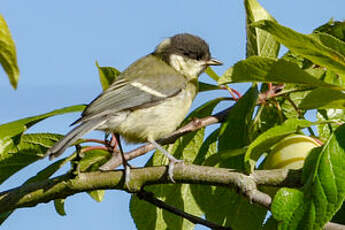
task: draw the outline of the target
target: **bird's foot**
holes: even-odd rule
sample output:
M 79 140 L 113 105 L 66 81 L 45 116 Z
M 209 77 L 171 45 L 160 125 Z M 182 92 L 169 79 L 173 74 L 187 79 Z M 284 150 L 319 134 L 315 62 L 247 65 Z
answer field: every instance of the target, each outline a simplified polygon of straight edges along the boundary
M 173 177 L 174 175 L 173 176 L 173 171 L 175 167 L 175 164 L 180 163 L 184 162 L 182 161 L 184 160 L 179 160 L 173 157 L 171 156 L 173 155 L 169 155 L 173 158 L 169 158 L 168 172 L 168 176 L 170 180 L 174 183 L 175 183 L 175 181 Z

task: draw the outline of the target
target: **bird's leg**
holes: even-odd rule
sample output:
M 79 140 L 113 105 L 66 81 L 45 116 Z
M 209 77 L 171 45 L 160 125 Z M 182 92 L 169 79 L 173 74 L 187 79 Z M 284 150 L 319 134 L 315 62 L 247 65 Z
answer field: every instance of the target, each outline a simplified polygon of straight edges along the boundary
M 169 178 L 174 184 L 175 182 L 173 178 L 173 173 L 174 167 L 176 163 L 183 162 L 183 160 L 179 160 L 177 159 L 173 156 L 166 150 L 154 140 L 153 139 L 149 139 L 148 142 L 149 142 L 156 147 L 155 148 L 162 152 L 169 160 L 168 173 Z
M 129 185 L 130 179 L 130 166 L 125 158 L 123 151 L 123 149 L 121 143 L 119 134 L 112 134 L 113 137 L 111 142 L 115 141 L 113 142 L 117 143 L 113 146 L 118 146 L 119 148 L 122 161 L 123 167 L 124 167 L 125 177 L 125 185 L 126 185 L 128 189 L 130 189 Z

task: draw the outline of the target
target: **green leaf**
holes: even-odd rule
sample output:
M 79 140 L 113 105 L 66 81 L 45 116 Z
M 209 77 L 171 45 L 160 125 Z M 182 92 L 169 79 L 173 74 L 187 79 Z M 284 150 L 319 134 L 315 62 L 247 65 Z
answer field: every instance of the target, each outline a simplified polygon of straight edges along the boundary
M 331 35 L 343 41 L 345 41 L 345 22 L 337 21 L 330 20 L 330 21 L 321 26 L 314 30 L 316 32 L 323 32 Z
M 93 171 L 97 171 L 101 165 L 105 163 L 111 158 L 111 154 L 107 151 L 103 150 L 92 150 L 82 153 L 84 154 L 83 158 L 79 161 L 77 162 L 79 171 L 83 172 L 87 171 L 88 172 Z M 86 193 L 93 199 L 98 202 L 100 202 L 104 199 L 105 190 L 94 190 Z
M 190 229 L 194 229 L 194 224 L 180 217 L 158 208 L 144 201 L 139 200 L 138 196 L 132 196 L 130 204 L 130 211 L 133 218 L 138 229 L 182 229 L 186 230 Z M 158 185 L 146 187 L 144 188 L 147 190 L 154 193 L 156 197 L 175 207 L 183 210 L 188 213 L 199 216 L 201 216 L 202 212 L 194 199 L 191 199 L 192 195 L 190 185 L 186 184 L 182 185 Z M 204 128 L 195 132 L 189 133 L 178 139 L 175 143 L 168 146 L 167 150 L 177 158 L 190 162 L 197 161 L 199 151 L 203 142 L 205 129 Z M 210 101 L 193 111 L 185 120 L 183 124 L 187 123 L 196 117 L 204 117 L 211 114 L 214 108 L 222 99 L 221 98 Z M 147 165 L 153 166 L 158 165 L 166 165 L 168 162 L 166 157 L 157 150 Z M 145 216 L 141 214 L 145 212 Z
M 46 151 L 56 143 L 62 136 L 62 135 L 46 133 L 38 133 L 36 134 L 26 134 L 21 136 L 21 137 L 16 144 L 12 139 L 6 144 L 6 148 L 1 149 L 0 156 L 1 156 L 0 167 L 0 184 L 4 182 L 8 178 L 18 171 L 30 164 L 42 158 Z
M 24 184 L 27 184 L 36 182 L 41 181 L 45 179 L 47 179 L 51 176 L 58 170 L 66 163 L 70 161 L 74 156 L 75 155 L 69 156 L 71 157 L 61 159 L 53 163 L 44 169 L 39 172 L 34 176 L 27 180 Z M 0 225 L 11 215 L 14 211 L 9 211 L 0 215 Z
M 336 129 L 336 128 L 345 123 L 345 110 L 341 109 L 321 109 L 323 110 L 318 110 L 317 114 L 317 118 L 320 124 L 317 126 L 318 130 L 319 137 L 324 141 L 326 141 L 330 136 Z
M 261 224 L 266 214 L 266 210 L 253 205 L 235 192 L 227 188 L 222 188 L 213 186 L 199 185 L 192 185 L 191 189 L 194 199 L 203 212 L 207 220 L 226 226 L 230 226 L 234 229 L 242 230 L 243 229 L 249 230 L 251 229 L 256 230 Z M 217 143 L 219 128 L 207 137 L 201 147 L 195 162 L 192 163 L 198 164 L 204 161 L 203 165 L 219 167 L 225 167 L 229 166 L 228 158 L 222 158 L 223 155 L 217 151 Z M 250 223 L 243 225 L 243 221 L 250 219 Z M 214 161 L 210 160 L 210 159 L 218 156 L 218 160 Z M 231 161 L 235 159 L 236 160 L 238 158 L 232 158 Z M 226 165 L 223 163 L 226 162 Z
M 272 35 L 260 29 L 251 27 L 250 24 L 257 21 L 265 19 L 275 21 L 275 19 L 255 0 L 245 0 L 246 18 L 247 43 L 246 46 L 246 57 L 255 56 L 255 55 L 259 56 L 276 58 L 279 52 L 280 44 L 274 40 Z
M 218 151 L 226 151 L 241 148 L 247 145 L 250 141 L 248 137 L 249 135 L 249 127 L 255 106 L 256 106 L 258 95 L 258 91 L 256 86 L 253 86 L 246 92 L 232 108 L 226 119 L 226 121 L 222 123 L 220 130 L 218 146 Z
M 281 59 L 278 60 L 264 57 L 253 56 L 242 61 L 238 62 L 232 67 L 232 71 L 228 71 L 222 76 L 218 82 L 219 84 L 239 82 L 263 82 L 284 83 L 288 83 L 301 84 L 311 86 L 319 86 L 324 87 L 339 88 L 338 86 L 325 83 L 306 71 L 300 69 L 298 65 L 294 63 Z
M 216 146 L 216 136 L 212 136 L 203 143 L 208 142 L 210 152 L 207 159 L 204 164 L 210 166 L 243 170 L 243 154 L 227 154 L 233 152 L 239 153 L 249 143 L 248 134 L 251 120 L 256 103 L 258 94 L 256 86 L 252 86 L 231 109 L 225 121 L 221 126 L 219 130 L 218 152 Z M 240 195 L 235 191 L 228 188 L 209 186 L 200 186 L 193 190 L 194 197 L 197 201 L 200 207 L 205 214 L 206 219 L 213 222 L 239 230 L 257 229 L 263 222 L 266 212 L 263 208 L 254 206 L 247 200 Z M 246 221 L 250 218 L 250 222 Z M 242 224 L 245 220 L 246 224 Z
M 19 70 L 17 62 L 16 52 L 16 48 L 9 29 L 5 20 L 1 14 L 0 16 L 0 62 L 8 77 L 13 88 L 16 89 L 17 87 L 19 76 Z
M 298 229 L 297 227 L 298 223 L 302 220 L 304 209 L 304 193 L 296 189 L 286 188 L 281 188 L 276 194 L 273 200 L 271 207 L 271 211 L 274 218 L 280 223 L 278 224 L 279 228 L 277 229 Z M 288 222 L 289 226 L 284 228 L 282 222 Z
M 273 145 L 286 136 L 294 133 L 301 129 L 306 128 L 312 125 L 312 122 L 305 120 L 301 120 L 293 118 L 286 120 L 283 124 L 275 126 L 258 136 L 249 146 L 247 151 L 245 155 L 245 161 L 249 163 L 251 159 L 257 160 L 260 155 L 271 148 Z
M 278 125 L 282 123 L 283 119 L 282 115 L 275 105 L 271 103 L 266 104 L 266 102 L 259 107 L 256 114 L 251 126 L 250 139 L 253 140 L 259 135 L 276 125 Z
M 55 200 L 54 201 L 54 206 L 57 213 L 61 216 L 66 216 L 66 213 L 64 207 L 65 199 L 57 199 Z
M 99 150 L 97 149 L 95 150 L 91 150 L 83 153 L 84 156 L 83 157 L 80 161 L 77 162 L 79 171 L 84 172 L 97 171 L 99 167 L 105 163 L 111 158 L 111 154 L 107 151 L 103 150 Z
M 100 80 L 103 91 L 107 89 L 117 78 L 121 73 L 120 71 L 113 67 L 100 67 L 97 61 L 96 60 L 96 65 L 98 69 L 99 75 Z
M 277 41 L 284 45 L 293 52 L 299 54 L 304 57 L 310 60 L 314 63 L 327 68 L 345 77 L 345 60 L 344 53 L 339 53 L 338 51 L 331 48 L 327 46 L 313 35 L 305 35 L 297 32 L 289 28 L 282 26 L 277 23 L 267 20 L 264 20 L 254 23 L 255 27 L 262 29 L 272 34 Z M 338 45 L 342 46 L 345 44 L 338 43 Z
M 332 222 L 338 223 L 341 224 L 345 224 L 345 201 L 342 206 L 338 211 L 335 216 L 334 215 L 331 221 Z
M 9 212 L 1 213 L 0 216 L 0 227 L 6 219 L 14 212 L 12 211 L 7 211 Z
M 345 107 L 345 93 L 343 93 L 343 91 L 324 88 L 318 88 L 314 90 L 313 90 L 309 93 L 306 96 L 301 102 L 298 108 L 305 109 L 325 108 L 344 109 Z
M 218 85 L 214 85 L 202 82 L 199 82 L 199 92 L 209 91 L 214 90 L 218 90 L 220 89 Z
M 313 33 L 312 35 L 315 39 L 320 41 L 324 46 L 328 47 L 337 52 L 340 54 L 345 55 L 345 42 L 329 34 L 320 32 L 316 32 L 318 33 Z
M 49 178 L 63 166 L 68 162 L 70 162 L 75 156 L 75 154 L 65 158 L 61 159 L 51 164 L 47 167 L 40 171 L 34 176 L 27 180 L 24 184 L 27 184 L 36 182 L 44 180 Z
M 88 192 L 88 193 L 92 199 L 93 198 L 95 201 L 99 202 L 103 201 L 105 193 L 105 190 L 96 190 L 92 191 Z
M 85 105 L 74 105 L 76 106 L 71 106 L 60 109 L 54 110 L 48 113 L 43 114 L 26 118 L 7 123 L 0 125 L 0 141 L 4 143 L 7 143 L 9 139 L 22 133 L 35 124 L 49 117 L 57 115 L 66 114 L 64 113 L 78 112 L 83 111 L 85 107 Z M 1 157 L 1 152 L 0 155 Z
M 270 217 L 269 217 L 267 221 L 264 224 L 262 228 L 262 230 L 277 230 L 278 228 L 278 223 L 272 216 Z
M 307 159 L 303 170 L 302 181 L 305 185 L 301 192 L 295 189 L 281 189 L 275 197 L 272 204 L 272 214 L 280 223 L 280 229 L 296 229 L 300 230 L 309 229 L 320 229 L 329 221 L 341 206 L 344 201 L 345 195 L 345 182 L 343 176 L 345 172 L 345 125 L 342 125 L 332 134 L 327 142 L 322 147 L 314 149 L 309 155 Z
M 211 67 L 207 67 L 205 71 L 206 74 L 213 79 L 213 80 L 218 81 L 219 77 L 214 71 Z

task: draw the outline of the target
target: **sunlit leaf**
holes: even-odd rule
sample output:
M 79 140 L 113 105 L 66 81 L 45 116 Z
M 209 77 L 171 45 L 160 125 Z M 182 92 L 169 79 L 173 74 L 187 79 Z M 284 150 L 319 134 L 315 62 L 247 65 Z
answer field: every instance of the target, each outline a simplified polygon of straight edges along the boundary
M 345 58 L 344 53 L 340 53 L 339 50 L 344 50 L 345 43 L 341 42 L 336 42 L 340 49 L 334 50 L 333 48 L 321 41 L 313 35 L 307 35 L 299 33 L 289 28 L 282 26 L 277 23 L 267 20 L 264 20 L 254 23 L 255 27 L 262 29 L 272 34 L 276 40 L 284 45 L 289 49 L 295 53 L 299 54 L 304 57 L 310 60 L 314 63 L 327 68 L 339 74 L 343 77 L 345 77 Z M 333 38 L 332 42 L 335 42 Z M 329 36 L 326 38 L 329 39 Z
M 19 76 L 19 70 L 17 62 L 16 52 L 16 48 L 10 32 L 6 22 L 2 15 L 0 15 L 0 63 L 7 74 L 9 79 L 12 86 L 16 89 L 17 87 Z
M 302 230 L 313 229 L 321 229 L 333 216 L 341 206 L 345 197 L 345 182 L 343 176 L 345 172 L 345 125 L 338 128 L 330 137 L 328 141 L 321 147 L 312 150 L 307 159 L 303 171 L 302 182 L 306 186 L 301 190 L 284 188 L 279 190 L 273 201 L 271 210 L 275 219 L 279 221 L 280 229 Z
M 279 52 L 280 44 L 275 40 L 274 40 L 272 35 L 267 32 L 262 30 L 258 28 L 251 27 L 250 25 L 255 22 L 261 20 L 265 19 L 275 21 L 275 19 L 255 0 L 245 0 L 246 18 L 247 44 L 246 42 L 246 57 L 255 56 L 259 56 L 276 58 Z
M 103 91 L 107 89 L 117 78 L 120 74 L 121 72 L 115 68 L 113 67 L 100 67 L 97 61 L 96 64 L 96 65 L 98 69 L 99 75 L 100 80 Z

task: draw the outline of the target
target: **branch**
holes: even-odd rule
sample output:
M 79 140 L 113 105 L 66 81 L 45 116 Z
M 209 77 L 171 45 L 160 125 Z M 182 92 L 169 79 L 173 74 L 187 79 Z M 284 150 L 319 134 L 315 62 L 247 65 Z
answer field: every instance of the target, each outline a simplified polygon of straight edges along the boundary
M 19 208 L 35 206 L 40 203 L 45 203 L 57 199 L 62 199 L 77 193 L 101 189 L 113 189 L 122 190 L 130 192 L 140 192 L 144 186 L 162 184 L 172 184 L 167 175 L 167 166 L 138 168 L 131 170 L 130 191 L 126 186 L 124 182 L 124 174 L 123 170 L 118 170 L 102 172 L 103 171 L 81 173 L 76 176 L 70 173 L 57 177 L 29 184 L 25 184 L 19 187 L 6 191 L 0 193 L 0 213 L 2 213 Z M 258 170 L 249 176 L 231 169 L 218 168 L 182 163 L 177 163 L 174 169 L 174 178 L 177 184 L 202 184 L 227 187 L 232 187 L 252 202 L 269 209 L 272 201 L 271 197 L 257 189 L 257 185 L 280 186 L 284 186 L 301 187 L 300 181 L 301 171 L 299 170 L 278 169 L 274 170 Z M 324 229 L 331 230 L 345 229 L 344 225 L 335 224 L 330 222 L 326 224 Z
M 25 184 L 19 187 L 6 191 L 0 193 L 0 213 L 23 207 L 31 207 L 41 203 L 45 203 L 56 199 L 65 198 L 71 195 L 82 192 L 100 189 L 115 189 L 129 191 L 124 182 L 123 170 L 117 170 L 102 172 L 101 171 L 93 172 L 81 173 L 76 176 L 68 174 L 38 182 L 29 184 Z M 231 186 L 235 188 L 254 202 L 264 207 L 268 208 L 271 199 L 268 195 L 261 192 L 256 189 L 256 184 L 277 185 L 285 185 L 288 180 L 290 175 L 286 169 L 264 171 L 256 172 L 250 176 L 228 169 L 209 167 L 183 163 L 178 163 L 174 169 L 174 178 L 177 184 L 185 183 L 192 184 L 203 184 L 228 187 Z M 131 170 L 130 192 L 139 192 L 145 185 L 164 184 L 172 184 L 167 175 L 167 166 L 157 167 L 137 168 Z M 284 177 L 286 179 L 278 179 Z
M 210 116 L 200 119 L 195 119 L 190 122 L 186 125 L 177 130 L 167 137 L 159 140 L 157 142 L 162 145 L 171 144 L 175 142 L 178 138 L 186 134 L 200 129 L 207 126 L 218 123 L 223 121 L 232 107 L 230 107 L 214 115 Z M 144 154 L 156 148 L 151 144 L 147 144 L 133 150 L 129 152 L 125 153 L 125 160 L 129 161 Z M 121 157 L 118 154 L 113 156 L 110 160 L 100 167 L 100 171 L 101 170 L 105 171 L 114 169 L 121 165 L 122 161 Z

